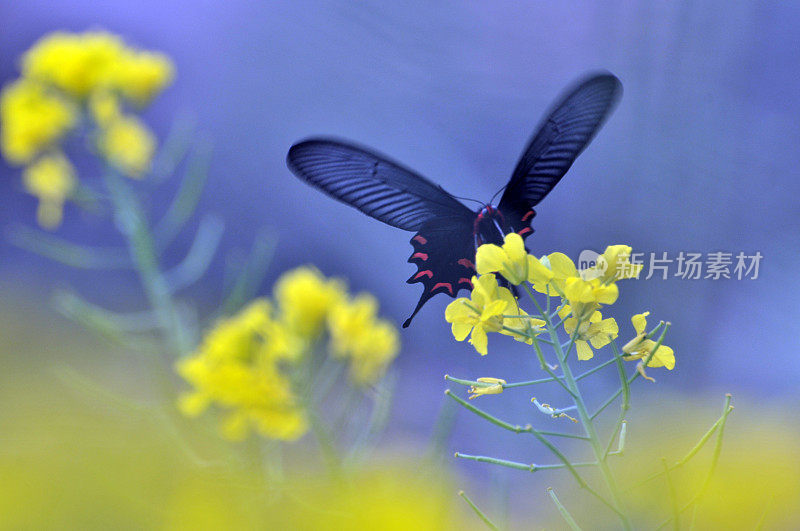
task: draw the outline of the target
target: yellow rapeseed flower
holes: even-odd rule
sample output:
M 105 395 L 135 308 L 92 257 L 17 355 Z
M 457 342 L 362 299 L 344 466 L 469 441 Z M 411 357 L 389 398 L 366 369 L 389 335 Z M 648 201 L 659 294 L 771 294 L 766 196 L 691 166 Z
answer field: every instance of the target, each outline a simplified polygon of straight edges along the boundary
M 222 321 L 206 335 L 197 351 L 191 356 L 180 360 L 177 365 L 178 373 L 194 387 L 193 391 L 182 396 L 179 401 L 180 410 L 187 416 L 197 416 L 214 403 L 228 413 L 222 427 L 223 436 L 233 440 L 241 440 L 252 430 L 268 438 L 283 440 L 294 440 L 302 436 L 309 428 L 305 413 L 294 394 L 289 378 L 283 372 L 280 365 L 282 360 L 269 346 L 273 340 L 272 334 L 274 322 L 271 305 L 268 301 L 259 298 L 238 314 Z
M 657 345 L 655 341 L 646 338 L 647 317 L 649 312 L 634 315 L 631 320 L 636 332 L 636 337 L 629 342 L 623 347 L 624 359 L 629 360 L 633 360 L 646 359 Z M 670 370 L 674 369 L 675 363 L 675 359 L 673 349 L 662 344 L 658 347 L 650 361 L 647 365 L 649 367 L 659 367 L 663 366 Z
M 471 394 L 468 398 L 471 400 L 480 396 L 491 394 L 498 394 L 502 393 L 504 389 L 503 385 L 507 383 L 505 380 L 491 377 L 482 377 L 475 380 L 478 382 L 487 385 L 476 385 L 468 387 Z
M 81 33 L 56 32 L 45 36 L 26 52 L 22 60 L 22 70 L 23 76 L 52 84 L 70 95 L 79 99 L 86 99 L 96 88 L 112 86 L 113 82 L 113 74 L 117 64 L 124 59 L 127 52 L 123 41 L 118 37 L 110 33 L 98 31 Z
M 564 286 L 564 297 L 572 308 L 573 316 L 579 319 L 587 318 L 603 304 L 612 304 L 617 300 L 619 292 L 616 284 L 603 285 L 599 279 L 585 280 L 579 277 L 572 277 L 566 279 Z
M 446 309 L 445 316 L 446 320 L 452 324 L 452 333 L 457 341 L 463 341 L 469 335 L 469 341 L 481 355 L 486 355 L 488 344 L 487 332 L 498 332 L 502 330 L 505 313 L 517 313 L 517 303 L 513 295 L 507 288 L 499 287 L 495 275 L 491 274 L 472 277 L 473 288 L 470 299 L 462 297 L 457 299 L 449 304 Z
M 349 359 L 351 379 L 357 384 L 371 384 L 380 379 L 388 366 L 396 356 L 399 349 L 399 337 L 396 327 L 390 323 L 377 317 L 378 303 L 372 295 L 360 294 L 351 301 L 342 301 L 330 308 L 327 320 L 331 339 L 331 349 L 334 355 Z
M 283 274 L 276 283 L 274 289 L 274 295 L 281 317 L 281 321 L 285 323 L 287 327 L 302 336 L 309 338 L 315 337 L 322 331 L 329 311 L 336 305 L 345 300 L 346 294 L 344 283 L 336 279 L 326 279 L 316 268 L 309 266 L 303 266 Z
M 613 318 L 609 318 L 603 319 L 600 311 L 593 312 L 589 318 L 582 320 L 578 328 L 578 320 L 574 317 L 568 317 L 572 309 L 569 305 L 565 305 L 559 310 L 558 314 L 562 319 L 566 317 L 564 324 L 565 331 L 571 335 L 575 333 L 577 326 L 578 330 L 575 343 L 578 360 L 587 360 L 593 357 L 592 347 L 599 349 L 609 344 L 613 338 L 616 338 L 618 333 L 618 326 L 616 322 Z
M 510 283 L 516 285 L 526 281 L 532 283 L 546 283 L 553 277 L 553 273 L 547 268 L 535 257 L 527 254 L 522 237 L 516 233 L 510 233 L 505 236 L 502 247 L 492 244 L 481 245 L 476 251 L 476 269 L 478 274 L 499 273 Z
M 88 101 L 88 109 L 92 117 L 99 127 L 103 128 L 108 127 L 122 117 L 122 111 L 119 99 L 114 93 L 104 90 L 99 90 L 92 93 Z
M 64 203 L 73 190 L 76 184 L 76 180 L 73 167 L 62 153 L 52 153 L 43 156 L 29 166 L 25 168 L 23 175 L 23 184 L 27 192 L 37 197 L 39 201 L 37 212 L 38 223 L 45 228 L 55 228 L 61 223 Z
M 75 110 L 66 102 L 40 84 L 26 79 L 21 79 L 4 87 L 0 100 L 0 146 L 5 157 L 10 163 L 19 165 L 28 163 L 44 150 L 58 142 L 62 136 L 75 125 Z
M 632 248 L 626 245 L 613 245 L 607 247 L 602 255 L 599 256 L 597 263 L 594 267 L 581 272 L 584 278 L 599 278 L 602 283 L 606 284 L 625 279 L 638 278 L 643 266 L 642 264 L 631 264 L 630 259 Z
M 150 168 L 156 144 L 153 134 L 140 120 L 131 116 L 123 116 L 113 121 L 99 133 L 98 146 L 101 152 L 110 163 L 126 175 L 135 178 L 141 178 Z
M 149 103 L 152 98 L 163 90 L 172 80 L 174 76 L 174 66 L 168 57 L 161 53 L 145 51 L 138 52 L 128 51 L 115 66 L 113 73 L 113 84 L 122 95 L 137 106 L 143 106 Z

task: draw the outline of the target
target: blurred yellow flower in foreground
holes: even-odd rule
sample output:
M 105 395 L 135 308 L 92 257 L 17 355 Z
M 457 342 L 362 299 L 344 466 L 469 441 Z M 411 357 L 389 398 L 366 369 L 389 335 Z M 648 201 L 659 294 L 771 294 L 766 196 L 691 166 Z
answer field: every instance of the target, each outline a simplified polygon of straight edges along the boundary
M 24 76 L 44 82 L 52 84 L 72 96 L 81 99 L 100 86 L 108 86 L 111 82 L 111 74 L 116 64 L 124 55 L 125 45 L 119 37 L 105 32 L 92 31 L 83 33 L 54 32 L 42 38 L 22 57 L 22 72 Z
M 614 318 L 609 318 L 603 319 L 600 311 L 595 311 L 589 318 L 582 320 L 578 328 L 578 319 L 574 317 L 567 317 L 571 313 L 571 308 L 568 304 L 558 310 L 558 314 L 562 319 L 566 317 L 564 324 L 565 331 L 570 335 L 574 334 L 577 327 L 578 331 L 575 342 L 578 360 L 590 360 L 593 356 L 592 347 L 599 349 L 609 344 L 611 340 L 617 337 L 618 331 L 618 326 Z
M 283 440 L 294 440 L 302 436 L 308 429 L 307 419 L 294 394 L 289 379 L 279 367 L 280 360 L 268 347 L 272 338 L 267 335 L 272 318 L 272 308 L 267 300 L 256 300 L 238 314 L 221 322 L 208 334 L 195 354 L 178 362 L 177 371 L 195 387 L 194 391 L 181 397 L 179 404 L 183 413 L 190 416 L 198 416 L 213 402 L 229 412 L 223 426 L 223 434 L 234 441 L 242 439 L 253 429 L 266 437 Z
M 327 279 L 315 268 L 306 266 L 297 268 L 281 276 L 274 288 L 274 296 L 284 323 L 294 331 L 306 337 L 314 337 L 322 331 L 328 312 L 336 305 L 346 298 L 346 290 L 344 284 L 336 279 Z
M 67 131 L 72 130 L 82 114 L 88 114 L 93 120 L 95 128 L 88 132 L 97 142 L 98 150 L 110 165 L 129 177 L 139 178 L 149 171 L 156 146 L 154 135 L 137 117 L 125 114 L 125 103 L 141 109 L 169 84 L 174 76 L 174 68 L 168 57 L 160 53 L 140 50 L 129 46 L 118 36 L 102 31 L 89 31 L 82 33 L 55 32 L 42 37 L 24 55 L 21 62 L 21 77 L 3 88 L 0 98 L 0 151 L 10 163 L 18 165 L 36 164 L 25 170 L 26 187 L 36 195 L 43 196 L 32 182 L 48 181 L 54 190 L 55 174 L 61 175 L 60 183 L 66 181 L 65 163 L 60 163 L 60 174 L 51 161 L 40 164 L 35 159 L 46 151 L 63 148 L 58 144 Z M 61 219 L 61 206 L 66 195 L 61 193 L 57 202 L 50 193 L 49 201 L 41 201 L 38 218 L 40 224 L 49 228 L 57 226 Z M 70 170 L 70 180 L 74 181 L 74 171 Z M 62 155 L 60 162 L 67 162 Z
M 390 323 L 377 317 L 378 304 L 376 299 L 368 294 L 360 294 L 351 301 L 341 302 L 332 307 L 328 319 L 332 350 L 335 355 L 348 358 L 350 362 L 350 374 L 355 383 L 366 384 L 374 382 L 380 378 L 399 351 L 399 336 L 396 328 Z
M 2 123 L 0 143 L 4 157 L 13 164 L 24 164 L 30 162 L 41 152 L 57 143 L 64 134 L 75 125 L 75 113 L 73 108 L 64 100 L 37 83 L 22 79 L 4 87 L 0 100 L 0 122 Z
M 76 184 L 73 167 L 62 153 L 52 153 L 43 156 L 24 170 L 23 181 L 26 191 L 40 199 L 37 211 L 37 218 L 40 225 L 47 228 L 57 227 L 61 223 L 64 202 L 73 190 Z
M 313 267 L 305 266 L 284 273 L 278 280 L 274 289 L 277 305 L 266 299 L 256 299 L 237 314 L 220 322 L 207 334 L 195 354 L 178 362 L 177 371 L 194 387 L 194 391 L 182 396 L 179 403 L 181 411 L 188 416 L 197 416 L 214 403 L 228 413 L 222 431 L 227 438 L 238 440 L 246 436 L 251 429 L 266 437 L 283 440 L 296 440 L 308 430 L 308 411 L 299 398 L 313 382 L 304 380 L 309 372 L 304 360 L 315 362 L 314 350 L 323 331 L 328 330 L 330 354 L 349 364 L 350 378 L 353 383 L 363 385 L 377 383 L 399 351 L 399 336 L 395 326 L 377 316 L 378 302 L 372 295 L 363 294 L 350 298 L 342 281 L 325 277 Z
M 122 116 L 122 109 L 118 97 L 109 91 L 95 91 L 88 101 L 88 108 L 92 117 L 101 128 L 108 127 Z
M 149 170 L 155 149 L 155 138 L 148 128 L 137 118 L 130 116 L 126 116 L 111 121 L 109 125 L 101 131 L 98 143 L 100 150 L 110 163 L 129 177 L 140 178 Z
M 629 360 L 635 360 L 647 358 L 658 343 L 654 341 L 646 338 L 646 329 L 647 323 L 646 319 L 650 311 L 634 315 L 631 320 L 637 334 L 635 338 L 623 346 L 624 359 Z M 659 367 L 663 366 L 670 370 L 674 369 L 675 361 L 673 349 L 662 344 L 657 349 L 647 366 L 652 367 Z
M 122 59 L 117 63 L 113 73 L 114 84 L 122 95 L 136 105 L 141 106 L 148 104 L 151 99 L 165 88 L 172 80 L 174 76 L 174 68 L 172 63 L 166 55 L 156 52 L 128 50 Z
M 116 91 L 137 105 L 144 105 L 170 82 L 174 75 L 174 68 L 168 58 L 162 54 L 136 50 L 126 45 L 118 36 L 103 31 L 90 31 L 83 33 L 55 32 L 42 38 L 24 56 L 22 62 L 23 76 L 56 86 L 68 94 L 80 100 L 86 99 L 97 89 Z

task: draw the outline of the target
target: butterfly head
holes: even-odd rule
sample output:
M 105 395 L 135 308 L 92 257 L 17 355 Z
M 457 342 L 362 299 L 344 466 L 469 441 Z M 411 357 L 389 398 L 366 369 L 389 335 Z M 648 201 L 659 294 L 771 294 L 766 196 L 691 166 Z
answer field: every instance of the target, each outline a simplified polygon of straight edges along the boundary
M 506 222 L 502 213 L 496 207 L 486 204 L 478 211 L 474 222 L 473 233 L 476 247 L 483 244 L 490 243 L 499 245 L 503 243 L 503 235 L 507 232 L 506 227 Z

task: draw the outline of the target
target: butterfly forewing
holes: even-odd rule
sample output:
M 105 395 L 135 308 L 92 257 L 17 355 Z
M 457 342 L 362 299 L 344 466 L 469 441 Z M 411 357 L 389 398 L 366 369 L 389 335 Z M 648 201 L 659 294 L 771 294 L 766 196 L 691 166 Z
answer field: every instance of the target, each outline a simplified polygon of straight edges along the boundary
M 440 187 L 421 176 L 382 156 L 357 146 L 330 139 L 310 139 L 294 145 L 287 154 L 287 164 L 296 175 L 331 196 L 351 206 L 380 221 L 405 230 L 416 231 L 426 222 L 434 218 L 442 218 L 471 220 L 472 212 Z
M 532 208 L 546 196 L 565 174 L 602 125 L 621 95 L 622 87 L 618 79 L 608 72 L 591 76 L 581 81 L 560 100 L 542 122 L 520 158 L 498 206 L 510 221 L 515 231 L 523 230 L 530 222 Z

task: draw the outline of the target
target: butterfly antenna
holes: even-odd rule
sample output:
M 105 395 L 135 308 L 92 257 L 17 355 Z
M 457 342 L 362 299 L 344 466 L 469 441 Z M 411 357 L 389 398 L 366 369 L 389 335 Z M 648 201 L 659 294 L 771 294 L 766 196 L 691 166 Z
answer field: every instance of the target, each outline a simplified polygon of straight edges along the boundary
M 494 204 L 494 201 L 495 199 L 498 195 L 499 194 L 506 189 L 507 185 L 504 185 L 493 195 L 490 201 L 490 204 Z
M 484 205 L 484 203 L 478 200 L 475 200 L 475 199 L 458 196 L 453 195 L 454 198 L 466 201 L 472 201 L 477 203 L 482 206 Z

